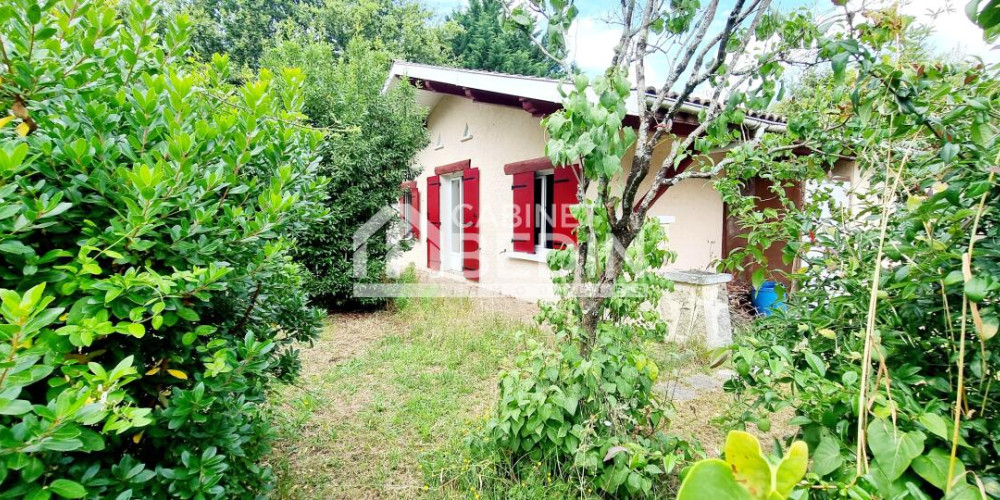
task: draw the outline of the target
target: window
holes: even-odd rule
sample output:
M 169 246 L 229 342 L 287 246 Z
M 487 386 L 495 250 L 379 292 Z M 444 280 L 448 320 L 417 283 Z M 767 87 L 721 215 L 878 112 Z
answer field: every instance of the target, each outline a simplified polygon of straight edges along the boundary
M 569 210 L 577 203 L 578 174 L 575 166 L 553 169 L 547 157 L 505 165 L 505 173 L 512 176 L 511 183 L 513 209 L 512 258 L 526 258 L 525 254 L 543 257 L 547 249 L 560 249 L 576 243 L 575 231 L 578 223 Z
M 414 228 L 417 221 L 414 218 L 414 207 L 412 191 L 410 189 L 403 192 L 401 207 L 404 222 L 403 239 L 414 238 Z
M 554 176 L 552 170 L 535 173 L 534 184 L 534 199 L 533 204 L 534 222 L 534 239 L 536 251 L 553 248 L 553 232 L 555 211 L 553 202 Z

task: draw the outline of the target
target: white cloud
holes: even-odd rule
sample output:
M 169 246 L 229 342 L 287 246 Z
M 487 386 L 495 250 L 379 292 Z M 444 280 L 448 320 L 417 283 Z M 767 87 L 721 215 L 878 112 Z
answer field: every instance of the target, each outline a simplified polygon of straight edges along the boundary
M 598 19 L 591 17 L 578 18 L 571 29 L 567 42 L 571 60 L 579 66 L 586 73 L 599 73 L 606 69 L 614 54 L 614 48 L 620 38 L 620 33 L 618 29 Z
M 913 0 L 902 7 L 904 13 L 914 16 L 917 22 L 930 28 L 934 31 L 930 38 L 931 45 L 940 53 L 946 55 L 955 55 L 961 57 L 968 55 L 977 56 L 989 62 L 1000 62 L 1000 52 L 991 50 L 991 45 L 985 42 L 982 37 L 982 29 L 977 26 L 969 20 L 964 11 L 964 1 L 946 0 Z
M 570 58 L 582 71 L 589 75 L 599 74 L 606 70 L 614 55 L 614 48 L 620 40 L 621 32 L 621 27 L 612 25 L 595 17 L 582 17 L 576 21 L 570 31 L 567 41 Z M 662 57 L 654 56 L 646 58 L 645 68 L 646 84 L 656 86 L 665 76 L 666 62 Z M 630 76 L 634 82 L 634 68 L 630 68 Z

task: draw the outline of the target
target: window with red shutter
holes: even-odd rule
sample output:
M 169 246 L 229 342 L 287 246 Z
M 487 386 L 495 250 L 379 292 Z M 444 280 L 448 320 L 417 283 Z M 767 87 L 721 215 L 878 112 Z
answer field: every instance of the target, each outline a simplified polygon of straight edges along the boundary
M 440 206 L 440 187 L 441 185 L 439 176 L 432 176 L 427 178 L 427 222 L 427 267 L 434 270 L 440 270 L 441 266 L 441 256 L 440 239 L 441 229 Z
M 512 187 L 514 207 L 513 249 L 515 252 L 534 253 L 535 247 L 535 223 L 534 219 L 535 209 L 535 175 L 533 171 L 514 174 Z

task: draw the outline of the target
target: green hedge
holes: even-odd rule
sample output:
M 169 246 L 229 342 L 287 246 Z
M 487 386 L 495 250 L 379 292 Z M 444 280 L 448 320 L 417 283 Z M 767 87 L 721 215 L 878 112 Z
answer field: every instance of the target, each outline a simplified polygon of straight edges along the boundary
M 177 498 L 249 497 L 261 493 L 269 484 L 270 472 L 259 465 L 268 443 L 267 391 L 275 380 L 293 377 L 298 369 L 293 343 L 314 337 L 321 316 L 306 306 L 299 269 L 288 256 L 303 222 L 324 217 L 325 180 L 317 175 L 321 134 L 299 125 L 301 73 L 289 70 L 274 78 L 267 72 L 240 88 L 229 87 L 227 61 L 219 56 L 206 66 L 185 65 L 187 19 L 161 20 L 148 0 L 121 3 L 85 0 L 9 0 L 0 7 L 0 32 L 4 49 L 0 69 L 0 136 L 0 424 L 0 497 Z
M 360 283 L 380 283 L 387 279 L 387 261 L 390 250 L 386 237 L 386 226 L 367 240 L 368 264 L 362 276 L 355 276 L 353 234 L 387 206 L 397 207 L 402 182 L 413 179 L 419 172 L 413 158 L 429 143 L 424 125 L 425 111 L 416 103 L 414 87 L 403 84 L 381 93 L 391 60 L 387 53 L 360 39 L 354 39 L 340 55 L 333 44 L 304 40 L 285 40 L 268 49 L 261 59 L 262 68 L 302 67 L 306 78 L 303 88 L 304 110 L 313 124 L 333 129 L 324 144 L 324 158 L 319 171 L 329 178 L 330 216 L 314 222 L 310 230 L 300 238 L 295 257 L 311 272 L 306 287 L 315 304 L 330 308 L 370 307 L 385 305 L 381 299 L 354 298 L 354 285 Z

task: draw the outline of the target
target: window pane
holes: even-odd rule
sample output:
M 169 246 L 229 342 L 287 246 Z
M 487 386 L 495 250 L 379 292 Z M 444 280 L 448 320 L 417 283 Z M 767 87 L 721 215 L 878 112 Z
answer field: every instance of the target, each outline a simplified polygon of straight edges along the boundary
M 461 183 L 459 177 L 450 181 L 451 201 L 449 217 L 451 218 L 451 250 L 454 255 L 461 255 L 462 251 L 462 219 L 463 215 Z M 460 263 L 455 266 L 460 270 Z
M 533 228 L 534 234 L 534 241 L 536 246 L 541 245 L 543 241 L 542 234 L 544 224 L 542 218 L 543 213 L 542 209 L 544 189 L 544 176 L 536 176 L 534 180 L 534 202 L 533 206 L 534 222 Z
M 408 237 L 412 236 L 412 227 L 413 223 L 412 218 L 412 194 L 409 190 L 403 193 L 403 200 L 402 207 L 404 223 L 404 237 Z
M 553 243 L 552 230 L 555 216 L 553 200 L 554 196 L 554 187 L 553 183 L 554 177 L 552 173 L 545 176 L 545 190 L 546 194 L 545 198 L 546 202 L 545 208 L 546 220 L 545 227 L 546 233 L 545 244 L 545 248 L 553 248 Z

